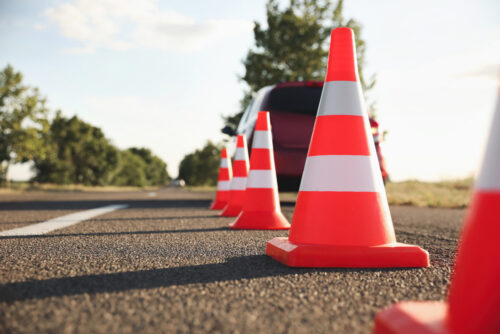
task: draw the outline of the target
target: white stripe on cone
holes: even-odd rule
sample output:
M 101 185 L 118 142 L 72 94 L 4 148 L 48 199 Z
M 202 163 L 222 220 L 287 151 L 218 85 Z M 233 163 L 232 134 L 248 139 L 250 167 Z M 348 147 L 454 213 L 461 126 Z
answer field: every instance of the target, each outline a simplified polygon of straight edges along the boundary
M 300 187 L 300 191 L 325 191 L 348 192 L 385 192 L 382 178 L 376 161 L 376 157 L 371 156 L 345 155 L 323 155 L 321 156 L 308 156 L 306 162 Z
M 223 168 L 228 168 L 229 165 L 228 160 L 227 158 L 222 158 L 224 159 L 221 159 L 220 167 Z
M 230 188 L 232 190 L 244 190 L 246 189 L 247 177 L 233 177 L 231 181 Z
M 235 154 L 234 160 L 247 161 L 248 161 L 248 156 L 246 150 L 243 148 L 237 148 Z
M 277 182 L 275 172 L 272 170 L 250 170 L 247 183 L 247 188 L 277 188 Z
M 317 116 L 336 115 L 341 115 L 364 116 L 366 108 L 365 110 L 363 95 L 360 84 L 358 82 L 344 81 L 329 81 L 324 84 Z
M 230 190 L 230 182 L 232 181 L 218 181 L 217 186 L 217 190 L 220 191 L 225 191 Z
M 260 131 L 255 131 L 254 134 L 252 148 L 257 148 L 272 149 L 272 142 L 271 137 L 269 131 L 264 131 L 258 130 Z
M 480 170 L 478 178 L 474 187 L 479 190 L 500 191 L 500 95 L 498 99 L 495 112 L 490 130 L 483 161 Z

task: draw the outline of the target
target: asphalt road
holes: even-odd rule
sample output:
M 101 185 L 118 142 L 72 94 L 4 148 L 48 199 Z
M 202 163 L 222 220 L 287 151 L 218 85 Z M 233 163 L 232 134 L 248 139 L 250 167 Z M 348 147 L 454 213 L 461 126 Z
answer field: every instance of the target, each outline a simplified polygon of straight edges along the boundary
M 234 219 L 217 217 L 217 212 L 208 210 L 212 193 L 165 189 L 157 192 L 101 193 L 56 192 L 50 193 L 0 194 L 0 231 L 25 226 L 70 213 L 111 204 L 129 204 L 128 208 L 112 212 L 42 236 L 0 238 L 0 333 L 202 333 L 206 332 L 223 333 L 370 333 L 376 311 L 399 300 L 441 300 L 445 296 L 463 213 L 461 209 L 435 209 L 404 207 L 391 207 L 398 241 L 419 244 L 431 253 L 431 267 L 422 269 L 294 269 L 286 267 L 264 255 L 266 241 L 276 236 L 287 236 L 287 231 L 229 231 L 226 226 Z M 283 202 L 283 212 L 291 220 L 294 202 Z

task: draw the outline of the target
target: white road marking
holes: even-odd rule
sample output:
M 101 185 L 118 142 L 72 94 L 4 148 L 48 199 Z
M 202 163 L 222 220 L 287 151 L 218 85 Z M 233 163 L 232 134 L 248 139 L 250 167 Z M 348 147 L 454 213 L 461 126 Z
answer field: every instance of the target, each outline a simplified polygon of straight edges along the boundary
M 158 194 L 155 192 L 149 192 L 147 195 L 150 197 L 154 197 Z
M 48 233 L 52 231 L 73 225 L 88 219 L 120 209 L 128 207 L 128 205 L 111 205 L 107 206 L 73 213 L 43 222 L 5 231 L 0 232 L 0 236 L 25 236 L 40 235 Z

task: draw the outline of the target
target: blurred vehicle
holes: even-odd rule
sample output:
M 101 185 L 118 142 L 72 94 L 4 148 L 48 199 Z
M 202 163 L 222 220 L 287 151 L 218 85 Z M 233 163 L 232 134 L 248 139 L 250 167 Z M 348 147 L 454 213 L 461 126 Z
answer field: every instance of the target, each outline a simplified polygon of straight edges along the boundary
M 170 188 L 171 187 L 184 187 L 186 184 L 184 179 L 175 179 L 173 180 L 169 183 Z
M 236 130 L 228 126 L 222 129 L 222 132 L 231 136 L 242 133 L 246 136 L 250 152 L 256 118 L 259 111 L 269 111 L 272 128 L 275 161 L 278 180 L 280 190 L 298 190 L 307 154 L 309 144 L 322 91 L 323 81 L 304 81 L 302 82 L 288 82 L 265 87 L 259 90 L 246 109 Z M 370 117 L 370 123 L 384 183 L 388 178 L 385 163 L 380 146 L 379 124 Z

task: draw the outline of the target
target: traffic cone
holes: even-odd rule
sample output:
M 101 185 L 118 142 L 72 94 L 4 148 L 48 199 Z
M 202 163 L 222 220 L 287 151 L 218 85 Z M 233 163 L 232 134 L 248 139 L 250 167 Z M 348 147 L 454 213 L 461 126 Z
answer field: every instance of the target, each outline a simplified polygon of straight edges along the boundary
M 403 302 L 395 305 L 378 313 L 375 319 L 375 333 L 379 334 L 390 333 L 420 333 L 461 334 L 478 333 L 487 334 L 500 333 L 500 290 L 498 286 L 500 279 L 500 253 L 498 248 L 500 244 L 500 89 L 498 100 L 482 165 L 465 222 L 462 233 L 449 292 L 447 303 L 435 302 Z
M 230 194 L 228 203 L 223 210 L 220 215 L 227 217 L 234 217 L 238 216 L 242 209 L 243 205 L 248 173 L 249 165 L 248 153 L 247 149 L 246 140 L 244 135 L 237 135 L 237 146 L 235 156 L 233 163 L 233 177 L 230 184 Z
M 230 226 L 231 229 L 251 229 L 276 230 L 289 229 L 290 225 L 287 220 L 283 215 L 281 211 L 279 199 L 276 173 L 275 168 L 269 112 L 265 111 L 260 111 L 258 115 L 255 128 L 250 161 L 250 167 L 242 212 L 235 221 Z
M 337 28 L 332 31 L 328 68 L 303 174 L 290 231 L 289 238 L 275 238 L 267 243 L 266 254 L 289 266 L 296 267 L 425 267 L 429 265 L 428 252 L 416 246 L 397 243 L 393 227 L 386 196 L 357 72 L 356 56 L 353 32 L 348 28 Z
M 216 197 L 212 203 L 210 209 L 213 210 L 220 210 L 224 208 L 228 202 L 229 198 L 230 183 L 232 176 L 231 162 L 227 154 L 227 149 L 224 147 L 221 152 L 221 160 L 218 178 Z

